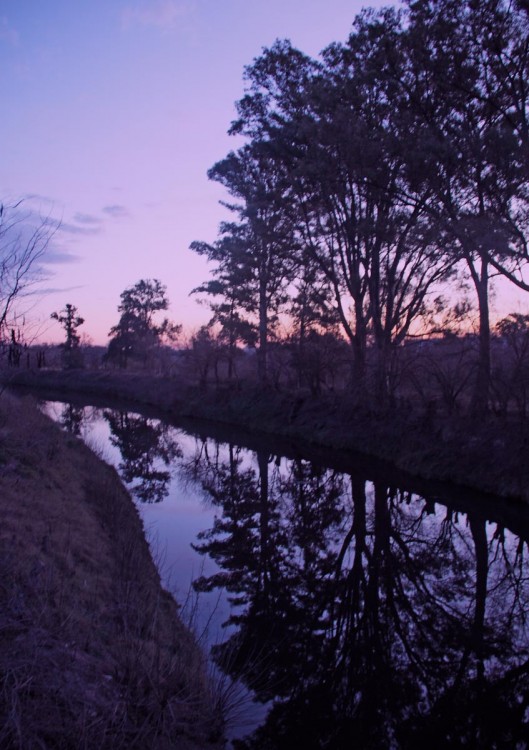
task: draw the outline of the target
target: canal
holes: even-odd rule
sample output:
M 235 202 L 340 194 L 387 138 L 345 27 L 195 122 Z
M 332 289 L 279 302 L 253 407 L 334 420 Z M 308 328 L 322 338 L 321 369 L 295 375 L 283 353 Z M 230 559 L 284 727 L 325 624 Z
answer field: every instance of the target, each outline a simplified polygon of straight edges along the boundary
M 529 732 L 529 511 L 500 499 L 403 478 L 362 458 L 307 452 L 264 440 L 253 446 L 236 432 L 213 437 L 204 426 L 184 429 L 153 416 L 115 409 L 47 401 L 41 407 L 68 431 L 79 436 L 117 470 L 136 502 L 163 582 L 181 605 L 182 616 L 210 655 L 212 676 L 225 700 L 233 746 L 241 749 L 324 748 L 527 748 Z

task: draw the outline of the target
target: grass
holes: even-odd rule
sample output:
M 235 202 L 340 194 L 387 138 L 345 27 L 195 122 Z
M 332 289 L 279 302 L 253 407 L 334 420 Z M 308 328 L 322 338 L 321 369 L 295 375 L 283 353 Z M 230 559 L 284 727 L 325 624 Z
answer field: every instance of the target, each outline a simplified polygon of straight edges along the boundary
M 177 747 L 186 750 L 220 746 L 223 722 L 208 682 L 204 656 L 187 628 L 182 624 L 173 598 L 161 588 L 159 576 L 152 560 L 137 511 L 113 469 L 102 462 L 77 439 L 64 435 L 26 399 L 20 400 L 5 393 L 0 396 L 0 493 L 3 515 L 0 539 L 0 748 L 161 748 Z

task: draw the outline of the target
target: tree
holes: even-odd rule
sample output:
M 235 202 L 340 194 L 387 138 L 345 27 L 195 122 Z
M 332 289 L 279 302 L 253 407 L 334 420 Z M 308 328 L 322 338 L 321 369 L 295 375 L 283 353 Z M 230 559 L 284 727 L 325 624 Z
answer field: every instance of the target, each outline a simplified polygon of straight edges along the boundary
M 18 304 L 32 293 L 34 287 L 42 278 L 41 262 L 55 229 L 47 219 L 39 218 L 36 222 L 30 211 L 22 211 L 22 200 L 17 203 L 9 205 L 0 203 L 0 343 L 12 338 L 12 332 L 20 329 L 19 321 L 24 321 L 24 311 Z
M 493 373 L 492 384 L 493 393 L 502 406 L 505 412 L 508 412 L 509 402 L 513 402 L 523 423 L 526 419 L 529 405 L 529 315 L 514 312 L 501 320 L 495 325 L 495 330 L 499 337 L 497 345 L 500 350 L 497 363 Z
M 165 318 L 158 325 L 155 321 L 156 313 L 167 310 L 169 303 L 166 293 L 166 287 L 158 280 L 141 280 L 121 294 L 121 302 L 117 309 L 121 314 L 118 324 L 112 328 L 109 334 L 111 338 L 106 356 L 107 360 L 115 362 L 121 367 L 126 368 L 130 360 L 136 360 L 146 366 L 155 351 L 165 341 L 173 342 L 181 331 L 181 326 L 177 325 Z
M 195 347 L 195 340 L 211 339 L 211 329 L 219 325 L 218 342 L 226 350 L 228 366 L 228 379 L 233 378 L 235 371 L 235 358 L 239 344 L 255 346 L 257 333 L 255 326 L 246 314 L 245 305 L 246 292 L 240 275 L 245 271 L 237 269 L 237 252 L 231 252 L 231 244 L 228 237 L 224 237 L 212 246 L 202 242 L 192 242 L 191 249 L 211 260 L 217 260 L 218 265 L 213 272 L 215 277 L 192 290 L 191 294 L 206 294 L 208 304 L 213 314 L 205 330 L 200 330 L 193 340 L 193 351 Z
M 391 10 L 359 16 L 347 45 L 332 45 L 323 55 L 323 63 L 315 64 L 285 42 L 278 42 L 247 68 L 248 93 L 238 105 L 240 116 L 233 130 L 251 138 L 280 158 L 292 186 L 304 256 L 317 266 L 332 291 L 335 312 L 351 345 L 355 388 L 364 395 L 368 346 L 374 344 L 377 394 L 385 397 L 392 351 L 404 340 L 413 324 L 426 313 L 433 289 L 443 284 L 453 269 L 453 262 L 439 252 L 430 218 L 425 212 L 423 198 L 410 201 L 401 113 L 403 99 L 394 83 L 385 76 L 383 67 L 385 50 L 398 40 L 400 17 Z M 291 86 L 291 73 L 295 67 L 298 87 Z
M 495 0 L 479 3 L 469 0 L 419 0 L 410 3 L 409 25 L 405 37 L 407 56 L 406 66 L 390 71 L 406 92 L 409 116 L 408 127 L 414 146 L 409 169 L 428 197 L 427 209 L 436 219 L 453 245 L 454 262 L 463 261 L 475 290 L 479 312 L 479 358 L 473 398 L 473 410 L 480 411 L 488 408 L 491 363 L 490 284 L 493 276 L 501 274 L 522 289 L 529 290 L 522 271 L 529 260 L 526 238 L 528 185 L 527 150 L 529 143 L 527 126 L 529 105 L 526 82 L 529 68 L 529 33 L 526 16 L 511 3 Z
M 221 357 L 221 353 L 218 340 L 213 334 L 211 326 L 205 325 L 199 328 L 191 337 L 189 349 L 187 353 L 187 358 L 191 361 L 195 376 L 198 380 L 199 386 L 205 389 L 207 386 L 209 371 L 213 370 L 215 377 L 215 381 L 218 385 L 219 377 L 219 364 Z
M 222 287 L 202 285 L 198 290 L 216 294 L 221 290 L 229 309 L 233 305 L 254 319 L 257 332 L 257 361 L 259 382 L 265 385 L 268 379 L 268 343 L 281 311 L 288 299 L 288 285 L 293 280 L 296 264 L 295 228 L 288 210 L 290 186 L 280 163 L 263 150 L 255 146 L 246 146 L 230 154 L 208 171 L 208 177 L 224 185 L 237 203 L 226 206 L 238 216 L 238 221 L 221 223 L 219 240 L 213 245 L 199 242 L 193 242 L 190 248 L 217 264 L 214 274 Z M 247 336 L 250 332 L 246 321 L 232 315 L 231 322 Z
M 63 359 L 63 365 L 68 369 L 82 367 L 82 356 L 79 348 L 80 338 L 76 330 L 85 322 L 83 318 L 78 315 L 78 310 L 74 305 L 67 303 L 64 309 L 59 312 L 52 312 L 51 318 L 58 321 L 64 328 L 66 336 L 66 341 L 60 345 L 62 349 Z
M 310 130 L 312 146 L 305 157 L 322 167 L 312 168 L 309 186 L 314 198 L 307 214 L 307 242 L 334 288 L 343 328 L 355 347 L 357 378 L 362 378 L 368 347 L 372 350 L 375 391 L 378 399 L 388 397 L 393 354 L 418 320 L 426 316 L 437 295 L 453 272 L 453 260 L 439 249 L 438 228 L 426 211 L 422 191 L 417 192 L 408 180 L 404 109 L 406 102 L 384 72 L 386 50 L 398 45 L 400 17 L 394 11 L 386 10 L 377 15 L 367 13 L 357 18 L 347 44 L 331 46 L 323 55 L 324 66 L 321 80 L 316 83 L 312 107 L 314 123 Z M 353 309 L 352 319 L 347 317 L 350 299 Z

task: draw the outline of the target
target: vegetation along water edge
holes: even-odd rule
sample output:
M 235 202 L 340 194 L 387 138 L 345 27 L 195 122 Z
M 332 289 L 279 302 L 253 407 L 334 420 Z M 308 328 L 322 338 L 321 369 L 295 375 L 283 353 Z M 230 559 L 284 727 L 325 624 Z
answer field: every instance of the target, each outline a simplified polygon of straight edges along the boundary
M 317 398 L 302 391 L 279 391 L 252 386 L 231 388 L 223 385 L 206 389 L 170 378 L 111 371 L 43 371 L 21 370 L 4 375 L 4 382 L 11 385 L 51 390 L 61 394 L 76 393 L 106 397 L 128 403 L 156 407 L 174 419 L 192 418 L 236 426 L 260 433 L 285 437 L 309 445 L 317 445 L 337 450 L 357 452 L 384 460 L 413 475 L 427 479 L 446 481 L 506 498 L 529 500 L 529 467 L 526 458 L 529 441 L 528 427 L 525 421 L 491 413 L 478 415 L 441 413 L 406 402 L 390 408 L 361 403 L 343 394 L 326 393 Z

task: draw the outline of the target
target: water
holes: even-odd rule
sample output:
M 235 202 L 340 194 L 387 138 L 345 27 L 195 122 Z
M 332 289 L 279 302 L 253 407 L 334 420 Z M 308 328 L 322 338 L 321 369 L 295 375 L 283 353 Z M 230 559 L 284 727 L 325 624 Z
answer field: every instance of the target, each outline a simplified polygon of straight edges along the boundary
M 253 452 L 233 440 L 224 442 L 197 436 L 153 418 L 125 412 L 47 402 L 45 410 L 113 463 L 136 499 L 164 585 L 172 590 L 210 654 L 218 673 L 245 687 L 227 698 L 232 720 L 231 736 L 241 738 L 239 748 L 449 748 L 527 748 L 529 735 L 529 513 L 502 501 L 425 485 L 419 493 L 379 470 L 365 469 L 361 461 L 347 466 L 301 454 L 277 455 L 272 443 Z

